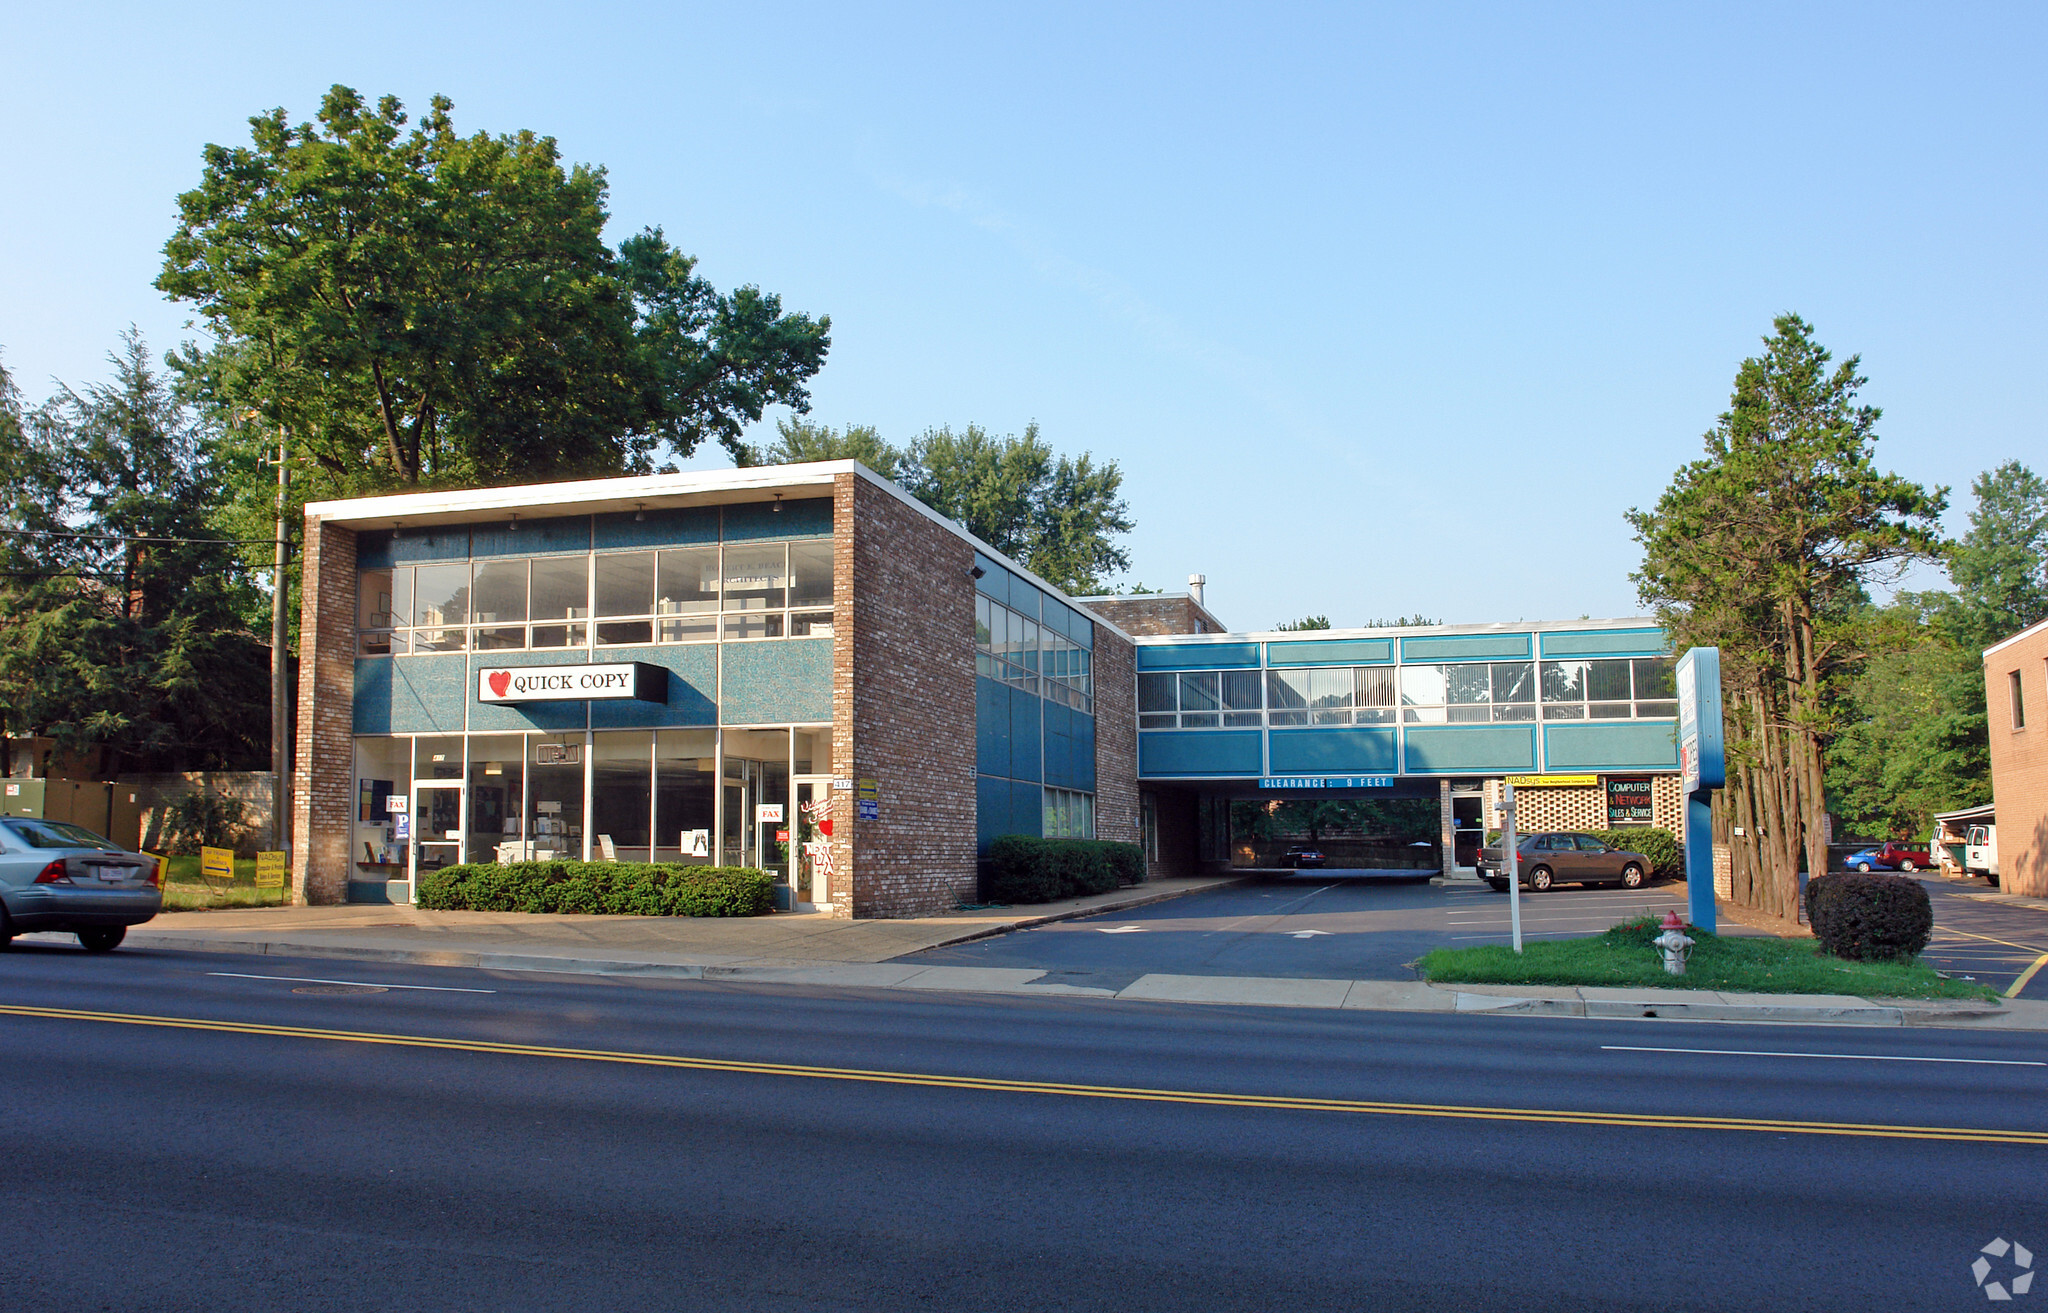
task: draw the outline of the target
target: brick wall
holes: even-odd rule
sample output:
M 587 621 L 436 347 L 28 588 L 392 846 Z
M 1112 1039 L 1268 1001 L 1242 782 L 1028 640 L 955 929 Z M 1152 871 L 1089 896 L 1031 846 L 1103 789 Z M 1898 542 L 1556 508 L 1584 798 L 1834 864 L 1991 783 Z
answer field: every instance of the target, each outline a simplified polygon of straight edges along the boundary
M 305 531 L 293 815 L 292 888 L 295 903 L 329 904 L 345 902 L 354 814 L 353 753 L 354 630 L 356 591 L 356 534 L 309 519 Z
M 1138 636 L 1180 635 L 1224 632 L 1224 626 L 1184 593 L 1083 599 L 1083 605 L 1130 634 Z
M 1095 626 L 1092 664 L 1096 752 L 1096 838 L 1132 843 L 1140 841 L 1138 792 L 1136 776 L 1135 649 L 1129 642 L 1101 626 Z
M 853 821 L 851 800 L 834 804 L 850 839 L 851 898 L 834 910 L 857 917 L 909 917 L 945 912 L 976 893 L 976 832 L 973 553 L 970 545 L 892 495 L 855 475 L 840 475 L 835 493 L 835 592 L 835 771 L 879 784 L 879 819 Z
M 2038 627 L 1984 658 L 1991 768 L 1995 809 L 2001 889 L 2012 893 L 2048 897 L 2048 625 Z M 2020 675 L 2025 724 L 2014 724 L 2011 685 L 2012 672 Z

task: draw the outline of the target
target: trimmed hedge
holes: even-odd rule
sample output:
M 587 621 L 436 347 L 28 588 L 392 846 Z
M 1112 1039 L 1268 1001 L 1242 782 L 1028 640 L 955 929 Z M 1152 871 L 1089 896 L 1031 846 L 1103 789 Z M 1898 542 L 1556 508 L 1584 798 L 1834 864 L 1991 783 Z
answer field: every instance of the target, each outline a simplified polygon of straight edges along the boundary
M 1655 878 L 1670 880 L 1683 879 L 1685 875 L 1683 848 L 1674 834 L 1669 830 L 1653 827 L 1626 827 L 1617 829 L 1588 831 L 1610 846 L 1642 854 L 1653 863 Z
M 1910 959 L 1922 952 L 1931 938 L 1933 923 L 1930 895 L 1916 878 L 1889 874 L 1835 873 L 1809 879 L 1806 892 L 1808 920 L 1822 949 L 1835 957 L 1855 961 Z
M 1018 835 L 998 836 L 991 842 L 988 871 L 981 890 L 984 901 L 1003 903 L 1040 903 L 1113 891 L 1121 885 L 1137 885 L 1145 880 L 1145 865 L 1141 849 L 1135 844 L 1096 840 L 1042 838 Z
M 453 865 L 421 875 L 415 894 L 416 905 L 429 909 L 668 916 L 729 917 L 762 915 L 773 911 L 776 877 L 756 868 L 665 865 L 627 862 L 537 861 L 505 865 L 478 863 Z

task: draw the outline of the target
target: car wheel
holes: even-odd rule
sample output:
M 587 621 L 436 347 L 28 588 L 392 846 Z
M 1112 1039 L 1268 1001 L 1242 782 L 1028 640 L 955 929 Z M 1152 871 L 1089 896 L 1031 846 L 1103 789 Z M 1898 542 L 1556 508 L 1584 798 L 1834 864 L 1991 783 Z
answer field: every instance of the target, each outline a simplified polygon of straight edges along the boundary
M 1860 873 L 1871 873 L 1872 867 L 1869 862 L 1865 861 L 1856 863 L 1852 869 Z
M 117 927 L 80 930 L 76 932 L 77 937 L 86 951 L 94 953 L 104 953 L 114 950 L 125 938 L 126 927 Z
M 1637 889 L 1642 887 L 1645 882 L 1645 875 L 1642 867 L 1632 862 L 1624 866 L 1620 876 L 1620 886 L 1629 889 Z
M 1548 891 L 1552 888 L 1554 880 L 1553 873 L 1546 867 L 1538 867 L 1531 870 L 1527 881 L 1531 889 L 1538 892 Z
M 1901 862 L 1901 870 L 1906 873 L 1913 873 L 1918 869 L 1916 864 L 1911 858 L 1905 859 Z

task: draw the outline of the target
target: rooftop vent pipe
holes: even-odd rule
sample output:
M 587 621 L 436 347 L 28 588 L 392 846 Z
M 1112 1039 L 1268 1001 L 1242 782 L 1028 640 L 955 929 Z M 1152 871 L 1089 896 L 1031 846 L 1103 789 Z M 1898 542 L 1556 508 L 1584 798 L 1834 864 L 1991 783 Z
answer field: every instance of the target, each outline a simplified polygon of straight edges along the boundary
M 1202 574 L 1191 574 L 1188 578 L 1188 591 L 1195 603 L 1202 606 L 1206 605 L 1204 595 L 1206 576 Z

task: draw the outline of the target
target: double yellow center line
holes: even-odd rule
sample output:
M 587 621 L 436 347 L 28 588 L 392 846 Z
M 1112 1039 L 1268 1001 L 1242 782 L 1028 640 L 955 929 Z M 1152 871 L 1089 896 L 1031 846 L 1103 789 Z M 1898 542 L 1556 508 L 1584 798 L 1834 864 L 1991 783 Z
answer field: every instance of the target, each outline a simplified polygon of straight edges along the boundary
M 2048 1131 L 2039 1131 L 1497 1107 L 1244 1094 L 1081 1084 L 760 1062 L 255 1023 L 0 1004 L 0 1016 L 106 1023 L 277 1038 L 364 1044 L 455 1052 L 558 1059 L 745 1075 L 804 1078 L 980 1092 L 1042 1095 L 1200 1106 L 1626 1128 L 1756 1132 L 2048 1146 Z

